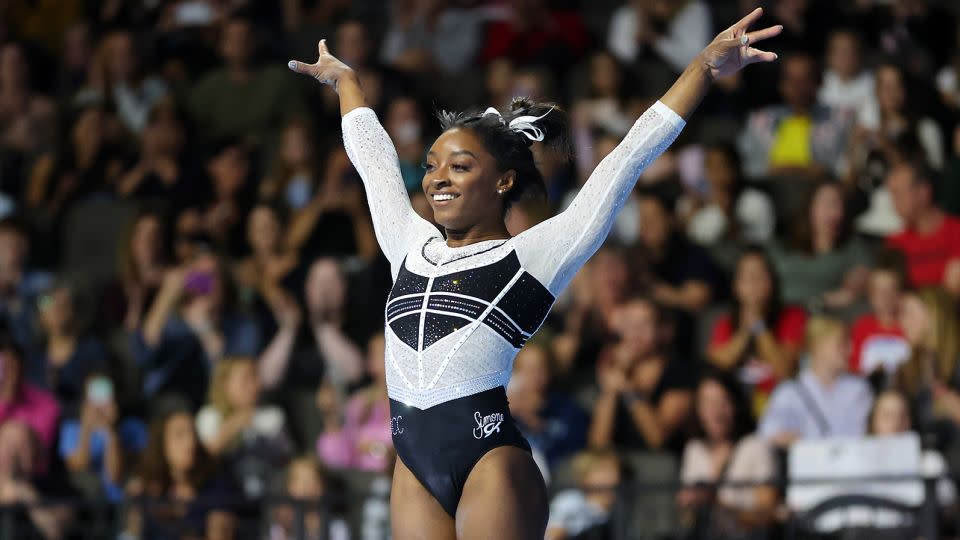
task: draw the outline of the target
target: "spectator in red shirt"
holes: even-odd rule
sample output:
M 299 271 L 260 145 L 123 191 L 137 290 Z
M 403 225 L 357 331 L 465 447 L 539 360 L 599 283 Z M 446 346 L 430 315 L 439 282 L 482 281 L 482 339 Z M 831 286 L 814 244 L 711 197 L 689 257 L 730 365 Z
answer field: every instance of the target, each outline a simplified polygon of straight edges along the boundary
M 793 376 L 796 371 L 798 354 L 802 346 L 806 316 L 801 308 L 782 305 L 779 280 L 771 261 L 763 248 L 753 246 L 745 249 L 737 261 L 732 285 L 733 305 L 730 313 L 719 318 L 714 325 L 707 354 L 710 362 L 723 371 L 736 371 L 741 382 L 753 389 L 754 413 L 759 417 L 771 392 L 779 381 Z
M 911 285 L 916 286 L 942 285 L 955 296 L 960 292 L 960 218 L 949 216 L 936 206 L 934 199 L 934 189 L 935 173 L 922 164 L 905 162 L 893 168 L 887 177 L 886 184 L 893 200 L 895 209 L 905 224 L 905 230 L 888 237 L 887 244 L 905 253 Z
M 480 56 L 482 63 L 488 63 L 494 59 L 506 57 L 520 64 L 544 64 L 559 71 L 568 67 L 572 56 L 576 56 L 584 51 L 588 44 L 589 38 L 580 16 L 574 11 L 552 10 L 544 0 L 524 0 L 511 3 L 509 14 L 502 20 L 490 23 L 487 29 L 485 42 L 481 50 Z
M 906 277 L 902 266 L 890 259 L 895 251 L 888 256 L 884 253 L 870 273 L 868 283 L 868 298 L 872 312 L 863 315 L 854 322 L 851 330 L 853 345 L 850 360 L 850 372 L 872 377 L 874 373 L 892 375 L 900 364 L 910 356 L 910 346 L 904 336 L 898 320 L 898 308 Z

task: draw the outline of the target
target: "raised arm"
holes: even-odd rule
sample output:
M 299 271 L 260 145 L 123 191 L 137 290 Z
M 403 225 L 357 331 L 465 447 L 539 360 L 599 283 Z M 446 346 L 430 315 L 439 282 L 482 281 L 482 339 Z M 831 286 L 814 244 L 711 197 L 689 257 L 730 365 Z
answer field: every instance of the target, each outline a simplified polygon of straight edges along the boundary
M 319 58 L 313 65 L 291 60 L 287 67 L 296 72 L 311 75 L 322 83 L 333 86 L 339 95 L 344 145 L 350 159 L 363 181 L 377 241 L 390 262 L 394 277 L 404 257 L 414 243 L 434 235 L 439 236 L 439 231 L 414 211 L 401 176 L 396 148 L 373 112 L 366 104 L 364 95 L 355 72 L 328 52 L 324 39 L 318 44 Z
M 679 134 L 715 79 L 729 75 L 752 63 L 774 61 L 776 54 L 760 51 L 750 46 L 754 42 L 779 34 L 783 27 L 778 26 L 747 33 L 747 28 L 763 14 L 759 8 L 720 34 L 693 60 L 666 94 L 638 119 L 618 146 L 597 166 L 568 208 L 559 214 L 518 235 L 515 239 L 519 256 L 527 269 L 539 279 L 555 294 L 559 294 L 587 259 L 597 251 L 607 236 L 617 213 L 626 201 L 643 169 L 667 149 Z

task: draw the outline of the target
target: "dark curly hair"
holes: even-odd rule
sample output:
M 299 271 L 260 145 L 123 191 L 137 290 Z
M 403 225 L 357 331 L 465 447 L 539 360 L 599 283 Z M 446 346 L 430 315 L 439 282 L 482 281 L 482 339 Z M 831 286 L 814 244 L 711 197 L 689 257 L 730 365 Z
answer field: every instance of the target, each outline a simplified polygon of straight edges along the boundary
M 525 198 L 546 198 L 546 187 L 542 174 L 537 168 L 532 150 L 533 141 L 523 134 L 509 127 L 510 121 L 522 116 L 541 117 L 533 124 L 543 132 L 543 143 L 568 160 L 572 155 L 566 112 L 556 104 L 535 102 L 527 98 L 517 97 L 511 103 L 508 111 L 500 115 L 486 114 L 482 111 L 459 112 L 441 111 L 438 115 L 443 132 L 456 128 L 468 129 L 478 136 L 486 149 L 493 156 L 500 171 L 515 170 L 516 176 L 513 187 L 505 194 L 503 209 L 504 214 L 512 205 Z

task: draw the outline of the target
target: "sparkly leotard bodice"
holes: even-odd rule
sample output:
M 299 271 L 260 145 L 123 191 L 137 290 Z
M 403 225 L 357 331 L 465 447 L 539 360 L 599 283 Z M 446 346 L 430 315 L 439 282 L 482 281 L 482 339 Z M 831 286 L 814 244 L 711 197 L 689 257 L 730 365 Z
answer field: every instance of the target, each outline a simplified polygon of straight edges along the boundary
M 440 231 L 413 211 L 402 179 L 395 148 L 371 108 L 356 108 L 343 117 L 342 126 L 345 149 L 363 181 L 377 239 L 390 264 L 393 284 L 386 307 L 386 377 L 389 397 L 420 409 L 507 384 L 518 349 L 539 329 L 555 300 L 583 264 L 599 249 L 642 170 L 670 145 L 685 125 L 683 119 L 661 102 L 657 102 L 639 118 L 621 143 L 600 163 L 567 209 L 510 239 L 485 241 L 458 248 L 448 247 Z

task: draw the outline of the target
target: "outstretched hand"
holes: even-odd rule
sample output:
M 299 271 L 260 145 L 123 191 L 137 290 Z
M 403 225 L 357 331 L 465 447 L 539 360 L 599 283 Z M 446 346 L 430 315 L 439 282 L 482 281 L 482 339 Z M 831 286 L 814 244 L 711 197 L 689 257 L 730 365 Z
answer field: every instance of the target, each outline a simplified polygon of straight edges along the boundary
M 762 40 L 770 38 L 780 34 L 783 29 L 782 24 L 751 32 L 747 29 L 763 15 L 763 8 L 758 8 L 718 35 L 701 53 L 703 61 L 708 68 L 713 80 L 731 75 L 753 63 L 764 62 L 772 62 L 778 58 L 776 53 L 756 49 L 752 45 Z
M 330 53 L 327 47 L 324 38 L 318 42 L 319 57 L 316 63 L 310 64 L 298 61 L 292 60 L 288 62 L 288 67 L 293 71 L 299 73 L 307 74 L 315 78 L 322 83 L 330 85 L 337 89 L 341 79 L 347 76 L 353 76 L 354 73 L 352 69 Z

